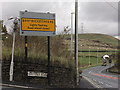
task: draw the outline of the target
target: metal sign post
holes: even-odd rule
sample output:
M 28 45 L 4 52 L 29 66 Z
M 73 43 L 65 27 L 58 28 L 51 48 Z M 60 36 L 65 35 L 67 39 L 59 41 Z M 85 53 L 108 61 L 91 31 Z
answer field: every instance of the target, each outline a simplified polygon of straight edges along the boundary
M 56 34 L 55 25 L 56 27 L 55 22 L 55 14 L 49 13 L 40 13 L 34 12 L 20 11 L 20 35 L 26 36 L 25 37 L 25 64 L 24 69 L 25 67 L 25 82 L 29 81 L 28 80 L 28 74 L 29 74 L 31 73 L 27 71 L 27 66 L 28 62 L 27 57 L 27 36 L 48 36 L 48 75 L 47 73 L 48 81 L 48 85 L 50 85 L 50 36 L 55 36 Z
M 24 64 L 25 74 L 25 83 L 29 82 L 28 81 L 28 77 L 27 68 L 28 61 L 27 56 L 27 45 L 28 47 L 27 42 L 27 36 L 25 36 L 25 64 L 24 62 L 25 66 Z
M 48 85 L 50 85 L 50 36 L 48 36 Z
M 32 12 L 28 12 L 20 11 L 20 35 L 29 36 L 55 36 L 56 31 L 55 28 L 55 14 L 49 13 L 42 13 Z

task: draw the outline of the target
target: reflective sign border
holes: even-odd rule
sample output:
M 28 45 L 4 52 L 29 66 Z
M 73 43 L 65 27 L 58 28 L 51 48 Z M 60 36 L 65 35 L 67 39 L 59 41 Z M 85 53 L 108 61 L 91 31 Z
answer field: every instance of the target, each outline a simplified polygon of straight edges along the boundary
M 28 12 L 20 11 L 20 35 L 27 36 L 55 36 L 56 34 L 56 26 L 57 25 L 55 25 L 55 31 L 31 31 L 25 30 L 21 30 L 22 26 L 21 25 L 21 18 L 28 18 L 41 19 L 41 18 L 44 19 L 48 19 L 55 20 L 55 18 L 55 14 L 53 13 L 42 13 L 32 12 Z M 56 24 L 56 21 L 55 22 L 55 24 Z

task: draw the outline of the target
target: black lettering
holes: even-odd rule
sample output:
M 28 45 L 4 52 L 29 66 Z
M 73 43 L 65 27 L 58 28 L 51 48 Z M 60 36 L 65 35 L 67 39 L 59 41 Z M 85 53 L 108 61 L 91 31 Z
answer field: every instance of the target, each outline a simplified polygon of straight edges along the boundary
M 24 22 L 24 18 L 22 21 Z
M 33 29 L 33 27 L 29 27 L 28 25 L 28 29 Z
M 47 25 L 43 25 L 46 27 L 47 27 Z
M 36 27 L 33 29 L 40 29 L 42 28 Z
M 30 20 L 27 20 L 28 23 Z
M 38 26 L 42 26 L 44 25 L 38 24 Z
M 48 28 L 42 28 L 45 29 L 50 29 Z
M 30 24 L 30 26 L 37 26 L 37 24 Z

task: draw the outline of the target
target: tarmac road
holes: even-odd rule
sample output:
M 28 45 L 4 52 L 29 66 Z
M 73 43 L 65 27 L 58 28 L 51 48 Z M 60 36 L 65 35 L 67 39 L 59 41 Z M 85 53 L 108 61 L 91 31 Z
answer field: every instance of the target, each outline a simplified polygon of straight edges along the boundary
M 90 89 L 93 88 L 111 88 L 109 89 L 108 90 L 112 89 L 113 90 L 118 90 L 118 85 L 119 87 L 120 85 L 120 78 L 119 80 L 120 75 L 118 78 L 118 75 L 107 73 L 103 73 L 101 72 L 109 67 L 110 66 L 95 66 L 97 67 L 93 67 L 83 70 L 82 76 L 84 77 L 81 79 L 81 81 L 79 87 L 80 89 L 81 87 L 81 90 L 84 88 Z M 3 86 L 2 85 L 2 90 L 26 90 L 30 89 L 28 90 L 34 90 L 30 88 L 23 88 L 25 89 L 15 87 Z M 120 87 L 119 89 L 120 90 Z
M 120 82 L 118 78 L 119 78 L 118 75 L 109 73 L 103 73 L 102 71 L 106 70 L 109 66 L 108 65 L 106 66 L 99 66 L 93 67 L 83 70 L 82 76 L 88 78 L 91 82 L 92 80 L 93 85 L 95 86 L 96 84 L 96 88 L 111 88 L 118 89 L 118 86 L 120 86 Z
M 23 89 L 21 88 L 9 87 L 4 86 L 3 85 L 2 90 L 33 90 L 31 89 Z
M 2 90 L 46 90 L 48 89 L 38 88 L 33 88 L 35 87 L 31 88 L 26 87 L 22 86 L 19 86 L 19 84 L 16 88 L 16 86 L 9 86 L 5 85 L 7 86 L 2 86 Z M 0 90 L 1 90 L 1 89 L 0 88 Z

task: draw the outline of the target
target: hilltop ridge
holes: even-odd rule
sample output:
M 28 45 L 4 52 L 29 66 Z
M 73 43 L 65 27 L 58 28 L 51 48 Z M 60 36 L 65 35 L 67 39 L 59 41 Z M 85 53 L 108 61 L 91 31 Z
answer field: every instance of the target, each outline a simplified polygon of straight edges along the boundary
M 89 48 L 90 47 L 92 49 L 97 49 L 98 48 L 102 50 L 113 50 L 118 48 L 118 42 L 119 40 L 114 37 L 110 36 L 111 35 L 99 34 L 79 34 L 78 37 L 78 42 L 79 46 L 78 46 L 80 50 L 82 46 L 82 49 L 86 49 L 85 50 Z M 67 37 L 66 35 L 65 44 L 68 44 L 70 47 L 70 39 L 71 41 L 70 36 L 72 35 L 68 35 Z M 74 38 L 74 35 L 73 36 Z M 73 41 L 74 43 L 74 40 Z

